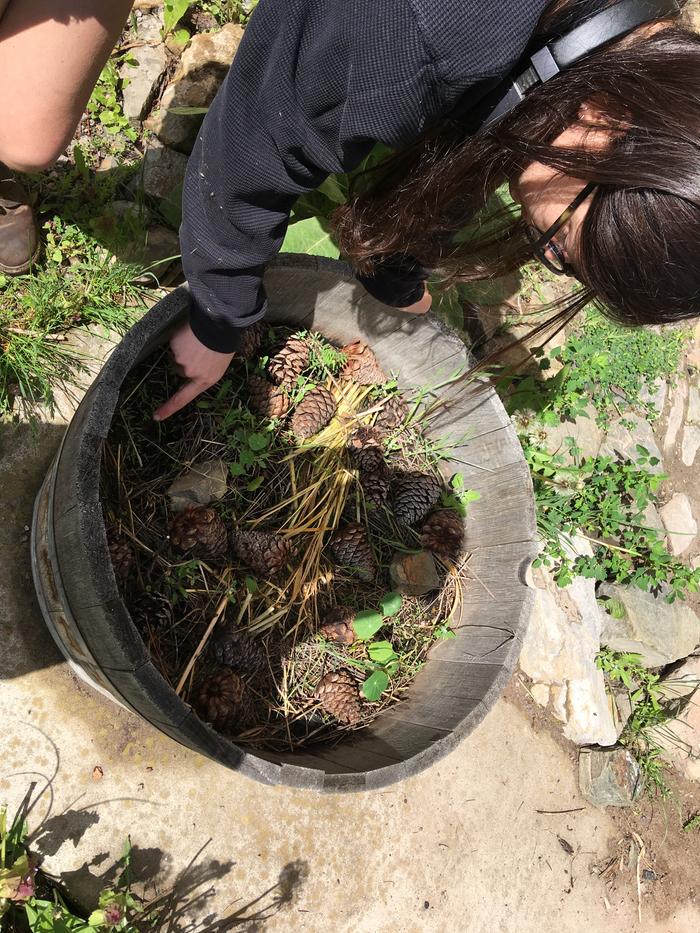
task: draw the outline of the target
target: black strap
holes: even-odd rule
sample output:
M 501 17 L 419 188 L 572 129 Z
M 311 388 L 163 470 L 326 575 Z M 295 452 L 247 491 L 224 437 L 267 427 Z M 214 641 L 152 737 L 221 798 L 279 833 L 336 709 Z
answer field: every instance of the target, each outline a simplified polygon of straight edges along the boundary
M 468 122 L 474 120 L 477 126 L 488 127 L 516 107 L 533 87 L 550 79 L 588 55 L 623 37 L 643 25 L 679 13 L 681 9 L 677 0 L 620 0 L 617 3 L 593 15 L 564 35 L 551 41 L 533 54 L 526 60 L 479 105 L 478 111 Z

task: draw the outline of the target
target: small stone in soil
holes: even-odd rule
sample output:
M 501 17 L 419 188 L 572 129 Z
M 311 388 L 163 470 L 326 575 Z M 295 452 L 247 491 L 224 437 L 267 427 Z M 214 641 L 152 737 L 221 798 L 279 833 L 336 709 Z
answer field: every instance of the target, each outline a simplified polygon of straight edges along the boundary
M 173 511 L 179 512 L 192 505 L 207 505 L 214 500 L 220 499 L 226 494 L 228 487 L 228 471 L 225 463 L 220 459 L 213 460 L 194 464 L 188 472 L 174 481 L 168 489 L 168 493 Z
M 416 596 L 426 594 L 440 587 L 440 579 L 434 557 L 430 552 L 421 551 L 415 554 L 397 553 L 392 560 L 390 567 L 390 573 L 392 584 L 397 591 L 403 594 Z
M 579 753 L 579 787 L 584 798 L 597 807 L 632 807 L 641 787 L 640 772 L 639 766 L 629 751 L 623 748 L 604 749 L 584 748 Z

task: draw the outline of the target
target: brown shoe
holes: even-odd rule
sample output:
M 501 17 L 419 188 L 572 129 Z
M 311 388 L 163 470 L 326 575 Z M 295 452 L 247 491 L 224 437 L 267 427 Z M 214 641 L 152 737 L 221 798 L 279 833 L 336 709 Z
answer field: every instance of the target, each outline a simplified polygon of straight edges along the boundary
M 9 275 L 19 275 L 27 272 L 38 257 L 40 248 L 37 226 L 27 192 L 6 166 L 0 163 L 0 272 Z

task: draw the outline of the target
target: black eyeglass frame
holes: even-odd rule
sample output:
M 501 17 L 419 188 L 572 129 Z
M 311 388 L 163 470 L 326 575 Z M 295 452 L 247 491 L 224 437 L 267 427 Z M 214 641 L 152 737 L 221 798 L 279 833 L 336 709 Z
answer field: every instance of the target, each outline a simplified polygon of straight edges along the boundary
M 575 271 L 571 265 L 566 262 L 553 238 L 570 219 L 579 206 L 589 197 L 598 186 L 596 182 L 589 182 L 549 228 L 542 234 L 534 225 L 527 225 L 528 236 L 531 242 L 532 248 L 536 256 L 549 270 L 558 275 L 574 275 Z M 547 257 L 547 251 L 552 252 L 561 265 L 556 265 Z

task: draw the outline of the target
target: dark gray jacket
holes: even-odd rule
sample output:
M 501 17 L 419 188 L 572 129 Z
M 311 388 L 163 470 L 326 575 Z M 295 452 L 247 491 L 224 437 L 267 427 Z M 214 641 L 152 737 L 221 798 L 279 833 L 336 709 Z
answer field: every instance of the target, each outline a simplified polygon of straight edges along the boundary
M 396 148 L 416 138 L 430 123 L 453 110 L 476 85 L 507 73 L 520 57 L 548 0 L 260 0 L 228 75 L 205 120 L 189 164 L 184 191 L 181 236 L 183 264 L 193 298 L 191 325 L 195 334 L 207 347 L 223 352 L 236 351 L 243 330 L 265 314 L 265 297 L 261 279 L 264 266 L 282 246 L 292 205 L 300 195 L 318 186 L 328 174 L 349 171 L 358 165 L 377 141 Z M 371 290 L 389 304 L 406 305 L 417 298 L 416 283 L 388 271 L 384 281 L 377 278 Z

